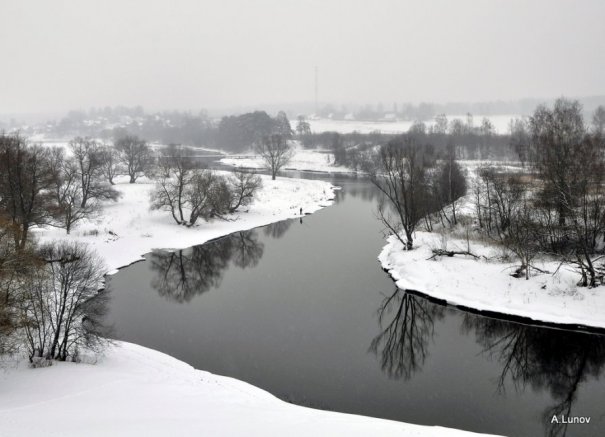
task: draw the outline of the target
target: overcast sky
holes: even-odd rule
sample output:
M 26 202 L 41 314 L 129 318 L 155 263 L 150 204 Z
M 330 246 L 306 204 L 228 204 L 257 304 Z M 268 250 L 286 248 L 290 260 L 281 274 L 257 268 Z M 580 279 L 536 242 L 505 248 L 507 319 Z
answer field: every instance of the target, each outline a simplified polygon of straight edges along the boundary
M 440 1 L 232 0 L 103 0 L 96 1 L 0 0 L 0 53 L 0 113 L 59 111 L 108 105 L 141 105 L 149 109 L 198 109 L 314 100 L 314 65 L 319 67 L 319 101 L 384 103 L 507 100 L 529 97 L 584 96 L 604 94 L 605 64 L 605 1 L 488 1 Z

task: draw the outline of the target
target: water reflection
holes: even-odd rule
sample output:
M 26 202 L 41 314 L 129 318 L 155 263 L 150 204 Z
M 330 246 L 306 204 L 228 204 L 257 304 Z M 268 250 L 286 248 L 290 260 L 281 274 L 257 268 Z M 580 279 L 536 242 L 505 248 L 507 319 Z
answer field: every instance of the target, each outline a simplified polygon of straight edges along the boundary
M 286 220 L 284 221 L 276 222 L 268 225 L 264 227 L 264 234 L 272 238 L 278 239 L 282 237 L 288 230 L 292 224 L 292 220 Z M 301 223 L 302 221 L 302 217 L 300 217 Z
M 428 355 L 428 346 L 435 333 L 434 323 L 444 316 L 445 308 L 431 303 L 427 300 L 398 289 L 392 295 L 384 298 L 378 311 L 382 331 L 373 340 L 370 349 L 380 360 L 382 370 L 390 377 L 396 379 L 409 379 L 417 370 L 421 369 Z
M 477 341 L 483 348 L 483 353 L 491 359 L 496 359 L 502 366 L 497 385 L 499 392 L 503 392 L 509 379 L 515 390 L 522 391 L 528 386 L 537 391 L 547 390 L 555 401 L 553 405 L 547 407 L 543 413 L 543 420 L 546 436 L 566 436 L 568 425 L 551 421 L 554 414 L 560 420 L 562 416 L 568 417 L 574 414 L 573 407 L 580 385 L 592 378 L 598 379 L 605 363 L 605 336 L 575 332 L 534 327 L 498 320 L 465 315 L 462 328 L 467 332 L 474 331 Z M 580 417 L 582 412 L 574 412 Z
M 224 272 L 232 261 L 233 265 L 243 269 L 256 266 L 263 254 L 264 246 L 259 240 L 255 230 L 235 233 L 212 242 L 182 250 L 171 252 L 157 251 L 150 254 L 149 261 L 155 276 L 152 280 L 151 285 L 159 294 L 169 300 L 180 303 L 190 302 L 192 298 L 220 285 Z
M 352 184 L 346 188 L 348 190 L 341 190 L 338 192 L 341 197 L 340 200 L 337 195 L 337 200 L 343 201 L 346 194 L 350 194 L 354 197 L 358 197 L 365 201 L 371 202 L 378 198 L 381 194 L 378 190 L 366 184 L 362 185 L 356 185 Z
M 219 269 L 228 264 L 215 281 L 222 285 L 196 301 L 190 293 L 205 292 L 189 285 L 191 303 L 187 311 L 170 301 L 187 301 L 179 296 L 180 260 L 169 262 L 154 271 L 148 270 L 152 260 L 122 270 L 110 280 L 121 290 L 112 301 L 112 316 L 123 340 L 136 342 L 176 355 L 196 367 L 242 379 L 284 398 L 333 410 L 429 425 L 439 424 L 478 432 L 533 437 L 542 435 L 547 424 L 540 417 L 549 408 L 593 415 L 590 425 L 570 428 L 568 435 L 591 437 L 600 434 L 597 427 L 605 422 L 598 408 L 604 403 L 603 381 L 595 381 L 588 371 L 578 372 L 580 359 L 577 352 L 561 361 L 561 383 L 553 385 L 557 378 L 548 377 L 541 390 L 533 390 L 527 378 L 542 371 L 537 365 L 529 375 L 519 377 L 516 388 L 509 373 L 505 373 L 507 396 L 495 394 L 498 383 L 492 379 L 503 373 L 508 361 L 490 358 L 484 346 L 506 336 L 539 336 L 532 333 L 512 333 L 506 328 L 479 321 L 462 332 L 464 312 L 433 304 L 416 295 L 394 290 L 394 284 L 376 262 L 376 255 L 384 244 L 374 215 L 375 205 L 362 200 L 361 194 L 374 189 L 369 184 L 351 180 L 336 196 L 346 195 L 346 201 L 311 216 L 303 217 L 304 226 L 292 220 L 257 230 L 258 241 L 264 242 L 262 261 L 247 239 L 241 250 L 230 249 L 231 257 L 238 251 L 242 265 L 250 265 L 250 259 L 257 259 L 257 268 L 238 269 L 231 258 L 221 262 L 221 249 L 210 250 L 206 263 Z M 191 282 L 198 273 L 197 260 L 185 260 L 185 280 Z M 518 341 L 516 348 L 531 348 L 534 354 L 543 354 L 538 340 Z M 165 288 L 162 299 L 148 285 L 152 279 Z M 523 362 L 523 353 L 516 351 L 509 360 Z M 544 327 L 544 340 L 557 333 Z M 377 296 L 374 290 L 386 290 L 389 297 Z M 193 251 L 185 251 L 185 258 L 195 258 Z M 380 303 L 380 327 L 375 316 Z M 221 336 L 197 334 L 218 332 Z M 223 244 L 220 240 L 204 246 Z M 552 358 L 551 367 L 560 365 Z M 573 375 L 578 381 L 574 392 Z M 367 353 L 371 342 L 374 353 Z
M 563 437 L 567 435 L 569 424 L 564 422 L 562 418 L 583 416 L 583 412 L 574 410 L 582 385 L 593 383 L 598 379 L 605 366 L 605 336 L 585 333 L 544 328 L 524 325 L 503 320 L 492 319 L 464 313 L 462 321 L 462 333 L 474 334 L 476 341 L 481 347 L 483 356 L 499 363 L 501 369 L 496 382 L 496 392 L 503 395 L 508 388 L 522 394 L 528 387 L 537 394 L 546 390 L 553 402 L 542 411 L 541 421 L 546 436 Z M 372 341 L 370 349 L 378 357 L 382 369 L 390 378 L 408 380 L 422 368 L 429 354 L 429 346 L 435 334 L 435 323 L 445 317 L 446 307 L 434 304 L 428 300 L 396 289 L 393 294 L 384 298 L 378 310 L 381 331 Z M 593 417 L 593 424 L 599 418 Z M 559 423 L 551 419 L 557 417 Z
M 258 234 L 254 231 L 248 231 L 244 232 L 239 232 L 228 236 L 228 238 L 232 248 L 232 258 L 234 265 L 242 269 L 245 269 L 249 267 L 255 267 L 258 263 L 264 252 L 264 247 L 263 243 L 258 241 Z

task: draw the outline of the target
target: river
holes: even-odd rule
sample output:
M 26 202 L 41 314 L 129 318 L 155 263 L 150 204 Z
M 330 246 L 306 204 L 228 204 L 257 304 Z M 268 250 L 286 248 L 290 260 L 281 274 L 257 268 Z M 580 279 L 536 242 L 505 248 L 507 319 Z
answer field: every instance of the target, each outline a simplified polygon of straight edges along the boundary
M 165 352 L 200 369 L 244 380 L 290 402 L 325 409 L 427 425 L 438 425 L 485 433 L 533 437 L 541 435 L 596 436 L 605 428 L 605 382 L 599 378 L 605 365 L 605 336 L 529 325 L 470 314 L 397 289 L 389 276 L 381 268 L 376 258 L 385 242 L 375 215 L 377 192 L 366 180 L 342 177 L 330 180 L 343 188 L 337 194 L 335 205 L 303 218 L 285 221 L 251 231 L 241 232 L 183 251 L 150 253 L 145 260 L 123 269 L 107 280 L 112 294 L 108 316 L 115 337 Z M 552 415 L 591 416 L 590 424 L 551 424 Z

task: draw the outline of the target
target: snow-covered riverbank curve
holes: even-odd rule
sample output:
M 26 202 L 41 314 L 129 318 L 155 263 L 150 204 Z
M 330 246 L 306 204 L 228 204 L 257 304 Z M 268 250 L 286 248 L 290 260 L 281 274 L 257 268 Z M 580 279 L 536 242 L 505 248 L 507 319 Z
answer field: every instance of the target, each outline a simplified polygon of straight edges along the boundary
M 476 310 L 527 318 L 537 321 L 557 324 L 578 325 L 596 328 L 605 328 L 605 287 L 587 288 L 578 286 L 579 274 L 555 260 L 542 260 L 535 263 L 539 268 L 549 273 L 533 273 L 529 280 L 509 276 L 520 264 L 514 260 L 507 262 L 498 261 L 498 247 L 470 241 L 471 252 L 481 257 L 479 260 L 469 256 L 439 257 L 431 259 L 433 249 L 446 249 L 452 251 L 467 251 L 467 240 L 452 237 L 448 238 L 437 233 L 417 232 L 414 240 L 415 250 L 405 252 L 401 243 L 392 235 L 378 257 L 383 268 L 389 272 L 399 288 L 413 290 L 452 304 Z
M 343 166 L 334 165 L 334 156 L 331 151 L 319 149 L 306 149 L 298 143 L 294 143 L 294 154 L 288 163 L 283 170 L 309 171 L 340 174 L 347 173 L 357 173 L 353 169 Z M 260 169 L 265 167 L 266 165 L 260 156 L 256 155 L 252 152 L 234 157 L 228 157 L 220 159 L 220 163 L 236 167 L 243 168 Z
M 51 367 L 35 369 L 7 364 L 8 368 L 0 373 L 0 434 L 15 437 L 38 435 L 43 430 L 44 435 L 65 437 L 96 436 L 283 436 L 347 436 L 458 437 L 479 435 L 447 428 L 412 425 L 391 421 L 312 409 L 293 405 L 282 401 L 262 390 L 241 381 L 200 371 L 172 357 L 134 344 L 116 342 L 96 364 L 55 363 Z
M 287 178 L 278 178 L 273 182 L 269 176 L 261 176 L 263 184 L 252 205 L 233 215 L 228 221 L 216 220 L 209 222 L 202 221 L 190 228 L 177 225 L 167 211 L 150 211 L 149 206 L 149 195 L 154 186 L 153 180 L 139 179 L 136 184 L 129 184 L 126 178 L 119 178 L 115 188 L 123 195 L 118 201 L 105 203 L 99 216 L 80 224 L 68 235 L 61 229 L 48 227 L 34 230 L 40 242 L 63 239 L 80 241 L 89 244 L 104 260 L 108 268 L 108 273 L 142 259 L 143 255 L 155 249 L 179 249 L 201 244 L 205 242 L 237 231 L 249 229 L 298 216 L 302 207 L 303 214 L 312 213 L 332 203 L 335 187 L 324 181 Z

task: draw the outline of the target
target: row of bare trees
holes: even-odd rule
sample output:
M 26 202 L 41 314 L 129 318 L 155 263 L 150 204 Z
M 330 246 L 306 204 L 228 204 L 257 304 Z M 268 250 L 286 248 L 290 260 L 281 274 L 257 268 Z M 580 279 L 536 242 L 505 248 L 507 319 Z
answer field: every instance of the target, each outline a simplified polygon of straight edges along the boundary
M 95 253 L 82 244 L 63 241 L 57 241 L 38 246 L 31 236 L 31 228 L 47 225 L 65 228 L 68 234 L 73 226 L 82 220 L 94 216 L 103 201 L 119 199 L 119 192 L 113 187 L 115 175 L 128 173 L 131 184 L 152 163 L 149 149 L 145 143 L 133 137 L 121 138 L 111 148 L 88 138 L 74 138 L 66 149 L 57 147 L 49 148 L 30 144 L 21 136 L 1 133 L 0 138 L 0 354 L 25 351 L 34 365 L 44 365 L 51 360 L 77 359 L 80 350 L 97 350 L 106 344 L 103 317 L 106 309 L 107 293 L 102 290 L 105 267 Z
M 127 174 L 132 184 L 140 175 L 151 169 L 153 162 L 150 150 L 145 142 L 135 137 L 125 137 L 117 140 L 113 147 L 105 146 L 89 138 L 76 138 L 69 142 L 69 153 L 63 148 L 58 147 L 50 148 L 29 144 L 22 136 L 2 134 L 0 136 L 0 216 L 15 228 L 14 238 L 17 246 L 24 247 L 32 226 L 49 225 L 65 228 L 68 234 L 74 225 L 84 219 L 93 216 L 98 210 L 102 201 L 118 199 L 119 193 L 112 187 L 116 174 Z
M 0 139 L 0 353 L 11 353 L 26 349 L 31 363 L 44 366 L 51 360 L 77 359 L 81 349 L 94 350 L 104 347 L 107 332 L 102 322 L 108 294 L 102 289 L 105 267 L 95 253 L 82 244 L 63 241 L 57 241 L 38 246 L 31 236 L 31 228 L 39 226 L 56 226 L 66 229 L 67 233 L 79 222 L 95 215 L 104 201 L 117 201 L 119 193 L 114 186 L 114 177 L 119 174 L 126 174 L 130 183 L 134 183 L 143 173 L 157 180 L 152 197 L 152 208 L 169 210 L 177 223 L 191 226 L 200 218 L 207 220 L 214 217 L 228 219 L 228 215 L 250 204 L 261 183 L 260 176 L 236 171 L 230 178 L 196 166 L 192 157 L 179 147 L 170 147 L 156 160 L 145 142 L 135 137 L 126 136 L 116 141 L 114 147 L 108 147 L 88 138 L 74 138 L 66 149 L 57 147 L 49 148 L 28 144 L 21 136 L 1 134 Z
M 552 108 L 539 106 L 529 120 L 527 134 L 518 137 L 514 145 L 529 165 L 525 172 L 511 172 L 492 167 L 480 168 L 473 190 L 477 222 L 481 230 L 491 238 L 501 241 L 517 256 L 521 265 L 515 274 L 529 278 L 531 268 L 537 269 L 531 262 L 539 255 L 549 255 L 575 266 L 581 274 L 580 285 L 595 286 L 603 282 L 605 269 L 601 260 L 605 233 L 605 144 L 602 131 L 589 129 L 585 125 L 581 107 L 577 101 L 558 99 Z
M 594 116 L 592 129 L 586 126 L 581 105 L 576 101 L 558 99 L 552 108 L 540 105 L 529 119 L 526 132 L 515 136 L 511 144 L 529 164 L 524 171 L 513 171 L 506 167 L 485 166 L 478 169 L 472 188 L 472 195 L 475 205 L 475 221 L 481 233 L 505 245 L 522 263 L 514 275 L 529 278 L 531 269 L 541 270 L 532 263 L 538 255 L 553 257 L 576 267 L 581 276 L 580 285 L 593 287 L 604 282 L 605 268 L 605 136 L 599 114 L 605 114 L 601 107 Z M 413 232 L 422 221 L 430 232 L 436 217 L 442 224 L 453 225 L 457 224 L 457 200 L 465 195 L 467 189 L 466 176 L 456 161 L 456 151 L 449 147 L 445 155 L 430 159 L 431 155 L 409 134 L 392 140 L 381 148 L 370 167 L 371 179 L 385 197 L 379 208 L 379 217 L 389 232 L 397 237 L 407 250 L 413 249 Z

